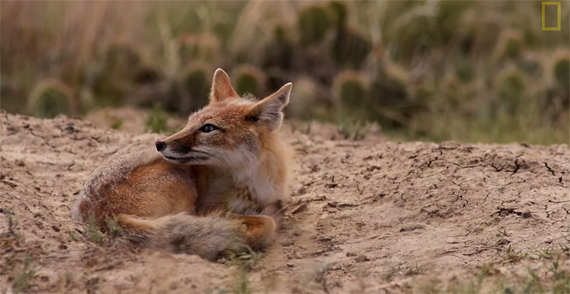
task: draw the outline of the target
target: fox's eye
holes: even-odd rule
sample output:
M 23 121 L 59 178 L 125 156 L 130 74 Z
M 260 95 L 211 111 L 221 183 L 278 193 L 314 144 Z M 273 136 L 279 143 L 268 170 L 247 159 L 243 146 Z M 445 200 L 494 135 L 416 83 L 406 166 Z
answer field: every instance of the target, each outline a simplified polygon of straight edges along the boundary
M 205 133 L 209 133 L 213 131 L 218 129 L 217 127 L 211 124 L 207 124 L 203 125 L 200 129 L 201 132 Z

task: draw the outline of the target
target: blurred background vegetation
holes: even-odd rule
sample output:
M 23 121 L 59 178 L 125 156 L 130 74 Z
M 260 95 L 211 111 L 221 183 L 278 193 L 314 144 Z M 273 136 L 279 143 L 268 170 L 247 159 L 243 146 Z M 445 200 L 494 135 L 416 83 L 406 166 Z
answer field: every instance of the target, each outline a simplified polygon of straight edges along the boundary
M 64 114 L 77 116 L 106 107 L 135 106 L 159 114 L 162 109 L 173 115 L 184 116 L 206 104 L 213 71 L 220 66 L 232 76 L 234 85 L 240 94 L 248 92 L 261 98 L 290 81 L 295 85 L 287 116 L 302 120 L 330 122 L 338 125 L 340 130 L 354 126 L 358 129 L 368 128 L 370 122 L 378 122 L 385 134 L 412 140 L 453 140 L 477 142 L 521 142 L 541 144 L 568 143 L 569 131 L 570 43 L 568 2 L 562 2 L 561 31 L 541 31 L 541 1 L 435 1 L 213 1 L 209 2 L 25 1 L 2 1 L 0 12 L 1 44 L 1 107 L 9 112 L 48 117 Z M 555 26 L 556 11 L 548 7 L 546 25 Z M 146 120 L 165 124 L 161 114 Z M 118 121 L 112 126 L 120 128 L 122 122 Z

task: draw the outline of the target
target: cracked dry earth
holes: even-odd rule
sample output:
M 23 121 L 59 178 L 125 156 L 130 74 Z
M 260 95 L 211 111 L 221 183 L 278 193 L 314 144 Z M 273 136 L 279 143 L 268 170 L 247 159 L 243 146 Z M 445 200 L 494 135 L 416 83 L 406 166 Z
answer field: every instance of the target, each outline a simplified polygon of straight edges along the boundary
M 11 293 L 18 289 L 33 293 L 75 292 L 88 293 L 239 293 L 246 279 L 247 290 L 256 293 L 411 293 L 424 292 L 430 287 L 445 289 L 447 285 L 470 279 L 486 264 L 493 265 L 498 275 L 508 278 L 510 273 L 540 267 L 542 263 L 533 258 L 512 262 L 506 253 L 510 250 L 531 255 L 542 250 L 566 244 L 570 220 L 569 175 L 570 151 L 567 145 L 551 146 L 461 144 L 457 143 L 405 143 L 389 141 L 377 136 L 361 141 L 332 140 L 314 130 L 310 136 L 283 127 L 286 138 L 296 150 L 298 165 L 284 224 L 274 244 L 261 255 L 260 261 L 247 271 L 230 262 L 208 262 L 195 256 L 129 248 L 108 237 L 100 244 L 88 241 L 85 226 L 70 219 L 71 208 L 86 178 L 102 161 L 120 148 L 136 140 L 154 141 L 159 135 L 126 133 L 94 126 L 89 122 L 61 117 L 51 120 L 43 120 L 0 112 L 1 128 L 0 149 L 0 293 Z M 16 282 L 31 271 L 30 278 L 24 286 Z M 561 266 L 570 267 L 567 257 Z

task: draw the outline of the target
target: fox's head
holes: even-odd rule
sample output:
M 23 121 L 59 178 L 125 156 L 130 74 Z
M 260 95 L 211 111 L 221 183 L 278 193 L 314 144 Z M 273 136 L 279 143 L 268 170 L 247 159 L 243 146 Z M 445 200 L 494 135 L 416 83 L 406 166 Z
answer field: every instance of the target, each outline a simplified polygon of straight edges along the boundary
M 209 104 L 199 111 L 189 116 L 187 125 L 180 131 L 156 143 L 157 150 L 168 161 L 176 163 L 224 166 L 230 168 L 242 168 L 252 164 L 263 145 L 263 138 L 269 136 L 280 127 L 283 119 L 283 109 L 288 103 L 292 86 L 291 82 L 285 85 L 273 94 L 260 101 L 240 97 L 233 88 L 229 76 L 221 69 L 217 69 L 214 74 Z

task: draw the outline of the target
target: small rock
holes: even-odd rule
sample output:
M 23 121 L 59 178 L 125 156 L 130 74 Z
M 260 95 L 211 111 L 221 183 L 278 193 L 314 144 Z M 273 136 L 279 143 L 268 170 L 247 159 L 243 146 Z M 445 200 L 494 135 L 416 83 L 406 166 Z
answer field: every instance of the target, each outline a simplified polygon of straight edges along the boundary
M 64 129 L 65 132 L 70 133 L 70 134 L 75 132 L 76 130 L 73 124 L 69 123 Z
M 530 211 L 526 211 L 524 212 L 523 212 L 521 216 L 524 218 L 530 218 L 532 215 Z
M 367 256 L 363 255 L 360 255 L 356 257 L 355 260 L 355 261 L 360 263 L 361 262 L 365 262 L 370 260 Z
M 290 246 L 294 244 L 294 241 L 290 240 L 286 240 L 286 241 L 281 242 L 281 245 L 285 247 Z
M 414 231 L 415 230 L 424 229 L 425 227 L 425 226 L 418 224 L 413 224 L 415 225 L 410 225 L 402 227 L 400 230 L 400 232 Z
M 497 245 L 506 245 L 512 242 L 507 239 L 503 238 L 497 241 Z
M 306 187 L 302 184 L 298 184 L 294 186 L 293 190 L 295 195 L 302 195 L 306 193 Z
M 295 265 L 291 262 L 289 262 L 285 265 L 287 265 L 287 267 L 293 268 Z

